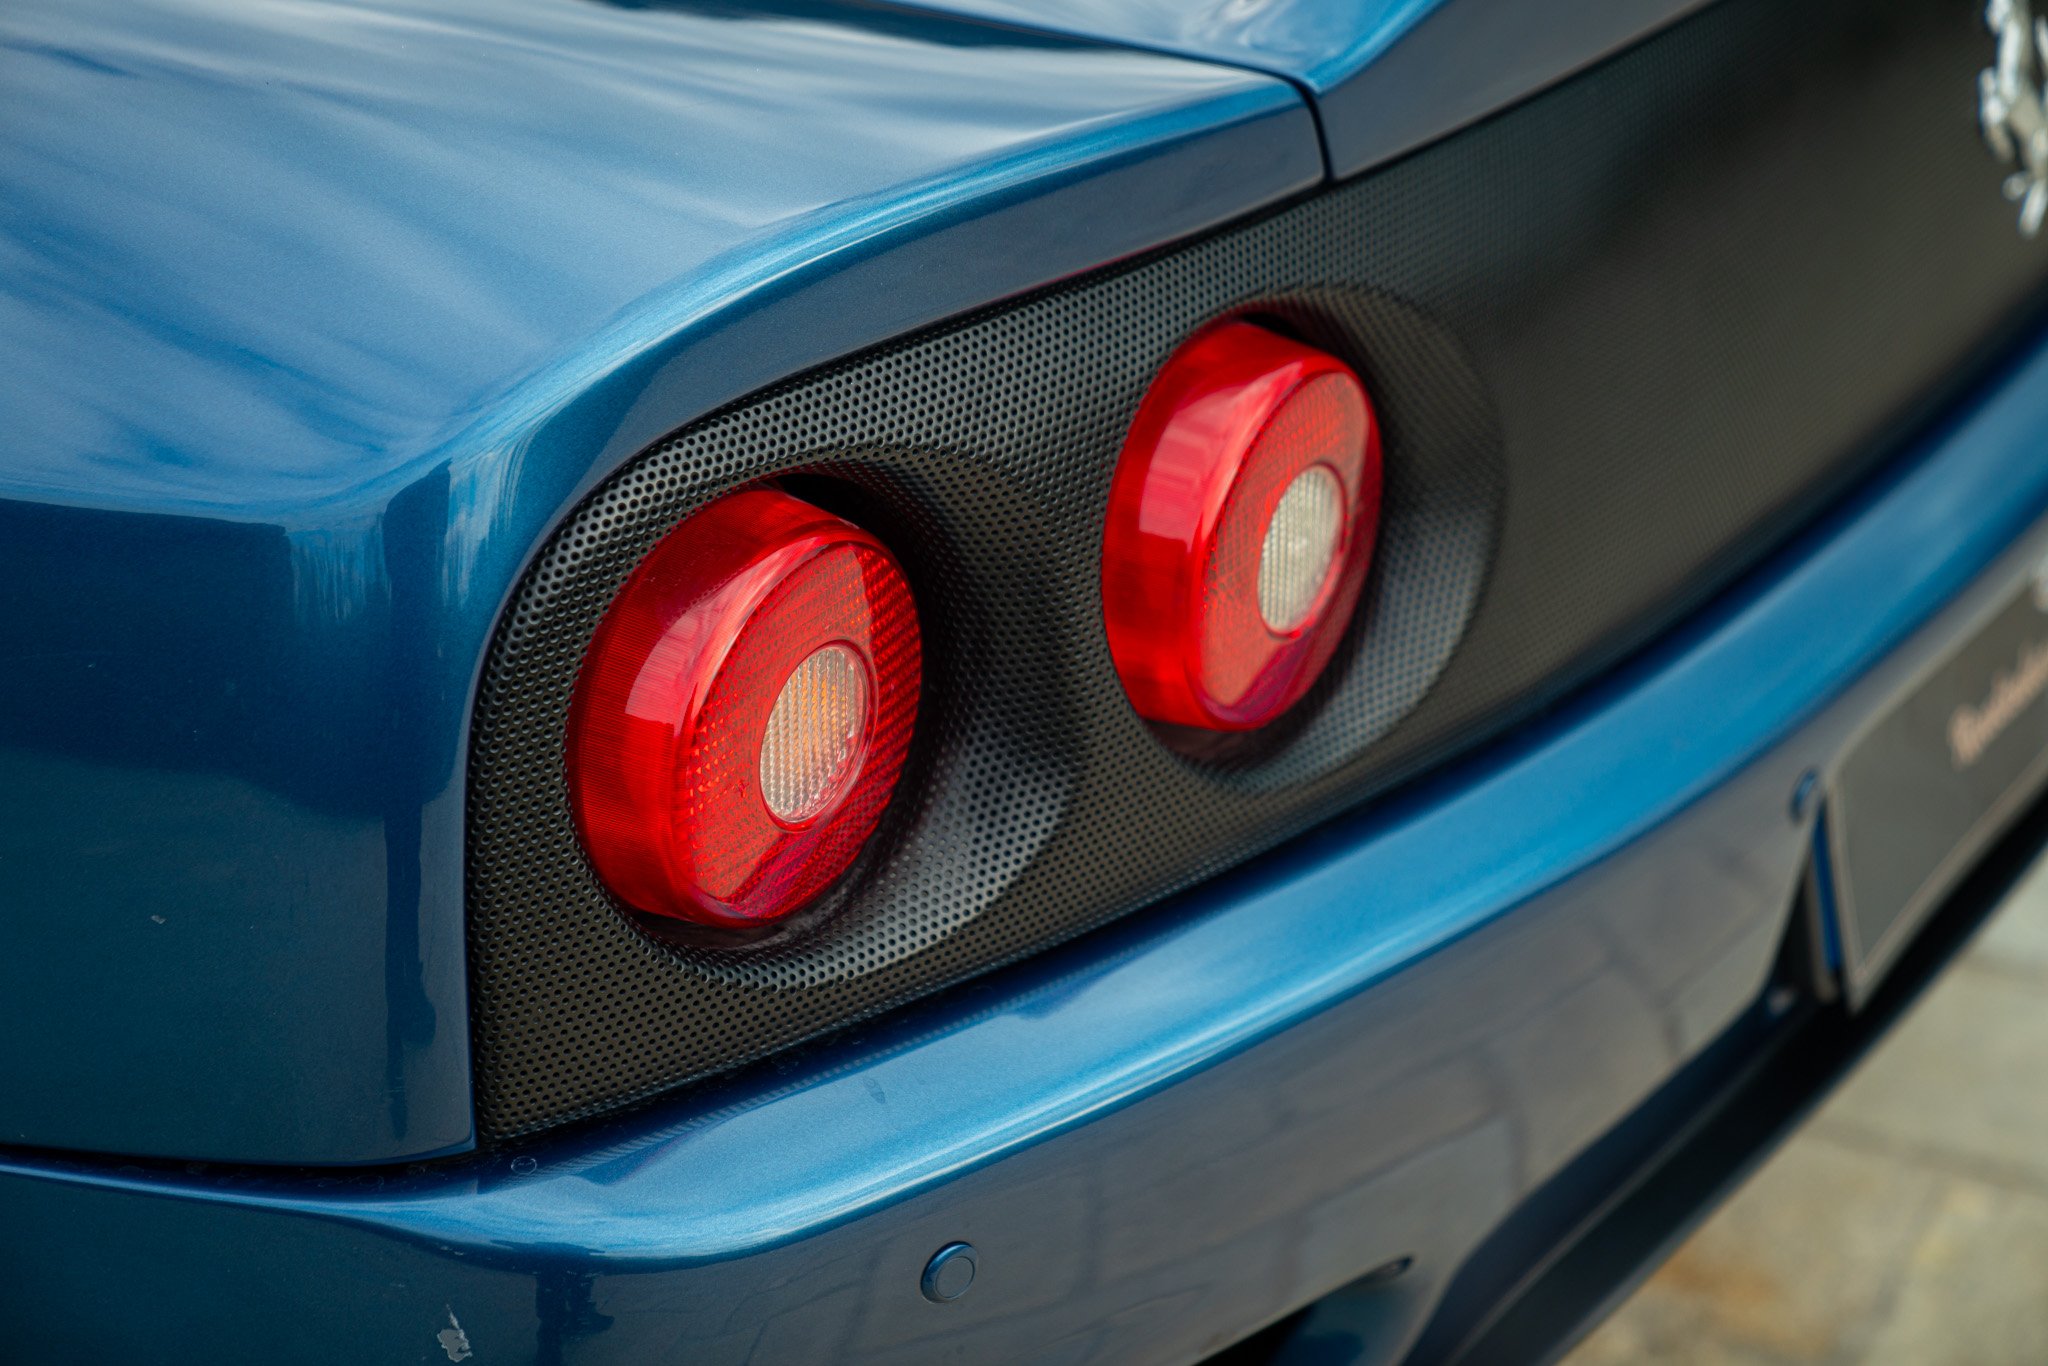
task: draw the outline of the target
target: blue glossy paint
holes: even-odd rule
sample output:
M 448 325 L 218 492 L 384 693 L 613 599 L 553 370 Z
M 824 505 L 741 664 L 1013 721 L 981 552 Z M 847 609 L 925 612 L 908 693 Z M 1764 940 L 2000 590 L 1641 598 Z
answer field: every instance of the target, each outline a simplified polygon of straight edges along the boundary
M 1347 177 L 1427 143 L 1576 72 L 1701 6 L 1706 0 L 1577 0 L 1569 5 L 1530 4 L 1520 0 L 1113 0 L 911 0 L 922 8 L 995 20 L 1044 31 L 1083 35 L 1265 72 L 1295 82 L 1316 102 L 1331 175 Z
M 359 1163 L 443 1152 L 471 1141 L 460 867 L 466 714 L 490 629 L 522 564 L 573 500 L 651 438 L 759 386 L 945 316 L 1196 231 L 1313 184 L 1321 173 L 1311 114 L 1283 81 L 1186 61 L 851 3 L 615 6 L 580 0 L 280 0 L 16 0 L 0 17 L 0 585 L 0 1140 L 196 1158 Z
M 1410 1340 L 1460 1259 L 1524 1197 L 1734 1025 L 1757 998 L 1805 866 L 1812 828 L 1788 815 L 1785 797 L 1809 768 L 1826 773 L 1855 733 L 2048 552 L 2048 349 L 2039 349 L 1961 422 L 1650 653 L 1533 729 L 1375 811 L 1352 816 L 1164 908 L 827 1046 L 648 1113 L 487 1160 L 353 1179 L 125 1170 L 18 1158 L 0 1165 L 15 1273 L 0 1281 L 0 1312 L 33 1343 L 54 1342 L 95 1311 L 109 1342 L 177 1360 L 284 1330 L 316 1361 L 415 1352 L 455 1315 L 476 1344 L 538 1359 L 839 1360 L 1056 1355 L 1123 1361 L 1183 1358 L 1386 1261 L 1412 1256 L 1413 1270 L 1387 1287 L 1376 1360 Z M 958 1240 L 978 1249 L 975 1292 L 940 1313 L 916 1288 L 932 1252 Z M 269 1297 L 312 1282 L 324 1293 L 281 1314 Z M 120 1284 L 124 1303 L 105 1312 L 98 1277 Z

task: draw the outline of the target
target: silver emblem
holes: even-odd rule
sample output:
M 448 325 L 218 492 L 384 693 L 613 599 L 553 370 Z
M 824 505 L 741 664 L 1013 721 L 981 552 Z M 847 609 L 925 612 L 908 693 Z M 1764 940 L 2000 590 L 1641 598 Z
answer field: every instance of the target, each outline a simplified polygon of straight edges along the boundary
M 2032 19 L 2029 0 L 1989 0 L 1985 15 L 1986 26 L 1997 36 L 1997 61 L 1979 74 L 1979 114 L 1985 140 L 1999 160 L 2016 168 L 2003 181 L 2004 197 L 2020 205 L 2020 230 L 2028 237 L 2036 236 L 2048 214 L 2048 83 L 2044 83 L 2044 54 L 2048 54 L 2048 22 Z

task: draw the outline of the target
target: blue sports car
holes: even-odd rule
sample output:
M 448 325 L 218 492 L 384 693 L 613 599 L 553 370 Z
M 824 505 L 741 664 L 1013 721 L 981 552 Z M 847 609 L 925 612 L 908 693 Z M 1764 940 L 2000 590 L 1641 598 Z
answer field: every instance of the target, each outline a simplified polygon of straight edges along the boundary
M 0 1360 L 28 1363 L 1493 1363 L 1553 1360 L 1761 1158 L 1929 979 L 2048 833 L 2048 31 L 2016 0 L 15 0 L 11 0 L 0 8 Z

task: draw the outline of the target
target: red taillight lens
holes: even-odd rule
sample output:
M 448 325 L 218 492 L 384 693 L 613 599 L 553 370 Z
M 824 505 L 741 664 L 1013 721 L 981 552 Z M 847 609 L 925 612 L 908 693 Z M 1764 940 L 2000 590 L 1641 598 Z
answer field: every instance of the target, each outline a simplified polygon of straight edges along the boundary
M 906 757 L 917 708 L 921 668 L 919 627 L 907 581 L 892 555 L 866 531 L 776 490 L 755 489 L 731 494 L 695 513 L 662 540 L 635 570 L 598 626 L 578 677 L 569 718 L 567 776 L 575 820 L 594 869 L 618 899 L 639 910 L 724 927 L 757 925 L 787 917 L 844 873 L 881 819 Z
M 1246 322 L 1229 322 L 1200 332 L 1171 357 L 1148 392 L 1128 435 L 1112 485 L 1103 553 L 1104 611 L 1112 657 L 1136 710 L 1151 721 L 1239 732 L 1266 724 L 1298 700 L 1328 663 L 1356 605 L 1376 537 L 1381 481 L 1380 442 L 1372 408 L 1358 377 L 1338 359 Z

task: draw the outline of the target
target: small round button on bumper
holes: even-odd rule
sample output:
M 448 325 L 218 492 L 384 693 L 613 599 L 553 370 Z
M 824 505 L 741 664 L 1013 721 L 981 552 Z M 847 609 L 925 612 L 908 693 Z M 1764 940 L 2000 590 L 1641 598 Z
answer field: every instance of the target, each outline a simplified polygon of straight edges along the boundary
M 929 1260 L 921 1278 L 921 1290 L 925 1298 L 935 1303 L 951 1302 L 962 1296 L 972 1284 L 977 1270 L 977 1254 L 972 1246 L 963 1242 L 955 1242 L 939 1249 Z

